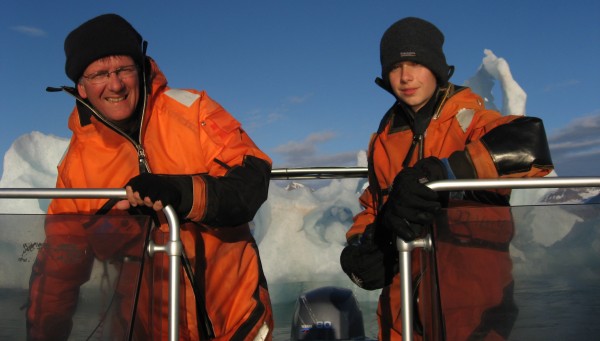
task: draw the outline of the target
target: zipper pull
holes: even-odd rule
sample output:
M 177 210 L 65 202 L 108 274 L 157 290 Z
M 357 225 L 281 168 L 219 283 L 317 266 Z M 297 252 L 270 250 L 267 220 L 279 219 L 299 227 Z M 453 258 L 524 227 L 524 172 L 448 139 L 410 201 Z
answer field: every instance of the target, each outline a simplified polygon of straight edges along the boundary
M 147 161 L 144 149 L 140 146 L 136 146 L 138 154 L 138 162 L 140 174 L 149 172 L 150 170 Z

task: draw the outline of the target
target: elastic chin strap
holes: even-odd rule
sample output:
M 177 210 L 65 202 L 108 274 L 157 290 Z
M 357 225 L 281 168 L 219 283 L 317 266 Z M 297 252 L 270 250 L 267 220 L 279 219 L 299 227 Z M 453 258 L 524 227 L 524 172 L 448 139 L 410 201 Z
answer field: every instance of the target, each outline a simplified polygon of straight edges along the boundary
M 144 40 L 142 42 L 142 60 L 145 61 L 147 56 L 147 50 L 148 42 Z M 143 71 L 145 71 L 145 67 L 143 64 L 142 69 L 143 67 Z
M 396 97 L 392 90 L 390 84 L 389 86 L 389 82 L 384 81 L 382 78 L 378 77 L 375 79 L 375 83 L 380 87 L 389 93 L 393 96 Z
M 450 79 L 454 73 L 455 69 L 455 68 L 452 64 L 450 67 L 449 65 L 448 75 L 447 79 L 449 80 L 447 81 L 448 83 Z
M 147 86 L 149 83 L 149 78 L 147 66 L 148 66 L 147 59 L 147 50 L 148 42 L 144 40 L 142 42 L 142 59 L 141 63 L 142 75 L 142 82 L 143 90 L 147 90 Z

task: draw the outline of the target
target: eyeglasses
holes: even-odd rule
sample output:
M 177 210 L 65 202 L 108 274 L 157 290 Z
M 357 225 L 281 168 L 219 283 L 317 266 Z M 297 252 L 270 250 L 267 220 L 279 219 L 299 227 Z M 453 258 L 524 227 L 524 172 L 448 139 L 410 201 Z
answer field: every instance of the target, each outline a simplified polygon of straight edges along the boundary
M 112 71 L 99 71 L 95 73 L 88 75 L 83 75 L 82 77 L 88 80 L 91 84 L 95 84 L 97 85 L 106 83 L 109 79 L 111 74 L 113 73 L 121 80 L 127 79 L 132 77 L 136 75 L 138 70 L 136 65 L 130 65 L 126 66 L 120 67 Z

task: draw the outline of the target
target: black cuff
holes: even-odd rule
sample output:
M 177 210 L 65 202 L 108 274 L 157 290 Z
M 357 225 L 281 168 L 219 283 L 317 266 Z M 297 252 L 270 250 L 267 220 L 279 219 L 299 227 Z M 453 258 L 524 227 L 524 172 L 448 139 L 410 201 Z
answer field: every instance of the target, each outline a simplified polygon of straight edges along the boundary
M 469 156 L 466 151 L 457 151 L 448 156 L 448 162 L 454 174 L 457 179 L 477 179 L 477 174 Z
M 192 208 L 193 198 L 193 182 L 191 176 L 171 176 L 169 177 L 173 184 L 181 194 L 181 200 L 178 206 L 173 208 L 177 211 L 180 218 L 185 219 L 189 214 Z

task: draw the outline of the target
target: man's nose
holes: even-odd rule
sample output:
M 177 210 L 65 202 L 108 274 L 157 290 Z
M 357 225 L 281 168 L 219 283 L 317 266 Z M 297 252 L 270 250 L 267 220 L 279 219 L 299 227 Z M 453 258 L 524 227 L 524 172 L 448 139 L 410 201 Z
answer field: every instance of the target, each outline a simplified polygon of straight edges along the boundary
M 120 89 L 124 86 L 124 82 L 123 81 L 116 72 L 111 72 L 110 74 L 109 72 L 107 83 L 109 88 L 113 89 L 112 90 L 116 89 Z

